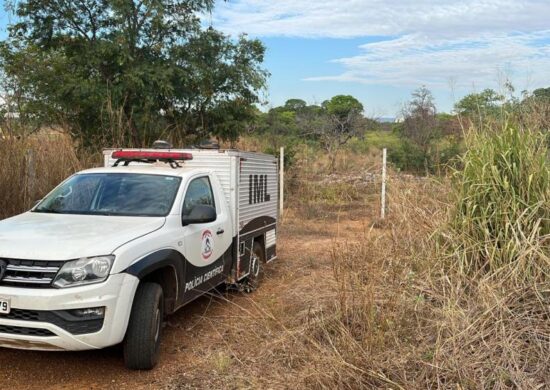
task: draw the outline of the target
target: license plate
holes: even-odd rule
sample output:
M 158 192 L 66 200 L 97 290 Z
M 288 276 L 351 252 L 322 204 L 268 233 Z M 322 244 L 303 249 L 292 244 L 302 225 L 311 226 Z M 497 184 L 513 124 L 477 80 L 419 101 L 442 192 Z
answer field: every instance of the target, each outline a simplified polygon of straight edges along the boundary
M 9 298 L 4 298 L 0 297 L 0 314 L 9 314 L 11 309 L 10 300 Z

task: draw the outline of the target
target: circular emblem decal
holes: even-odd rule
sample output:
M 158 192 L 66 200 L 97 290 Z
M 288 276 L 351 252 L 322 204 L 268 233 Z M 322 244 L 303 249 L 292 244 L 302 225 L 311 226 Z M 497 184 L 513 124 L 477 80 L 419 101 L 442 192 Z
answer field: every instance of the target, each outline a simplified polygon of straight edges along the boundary
M 209 259 L 212 254 L 213 250 L 213 238 L 212 234 L 210 230 L 206 230 L 202 233 L 201 254 L 202 256 L 204 260 L 205 260 Z

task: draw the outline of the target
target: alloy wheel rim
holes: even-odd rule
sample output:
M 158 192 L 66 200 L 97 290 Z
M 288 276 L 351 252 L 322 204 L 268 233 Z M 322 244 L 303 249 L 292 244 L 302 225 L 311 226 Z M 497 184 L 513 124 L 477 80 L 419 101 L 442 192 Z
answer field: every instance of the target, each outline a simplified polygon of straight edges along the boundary
M 252 261 L 252 272 L 255 277 L 257 277 L 259 274 L 260 269 L 259 260 L 258 256 L 254 255 L 253 254 Z

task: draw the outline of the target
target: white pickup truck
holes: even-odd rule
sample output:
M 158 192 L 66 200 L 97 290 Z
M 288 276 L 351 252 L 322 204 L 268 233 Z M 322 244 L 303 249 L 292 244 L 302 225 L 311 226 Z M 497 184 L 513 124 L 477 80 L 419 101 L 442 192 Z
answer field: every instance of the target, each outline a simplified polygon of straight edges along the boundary
M 251 290 L 256 288 L 262 277 L 264 265 L 276 258 L 276 234 L 278 202 L 277 161 L 273 156 L 231 150 L 175 149 L 121 149 L 104 151 L 105 167 L 78 172 L 59 185 L 28 212 L 0 221 L 0 346 L 36 350 L 78 350 L 95 349 L 123 343 L 125 364 L 131 369 L 151 369 L 158 361 L 163 317 L 219 285 L 224 283 Z

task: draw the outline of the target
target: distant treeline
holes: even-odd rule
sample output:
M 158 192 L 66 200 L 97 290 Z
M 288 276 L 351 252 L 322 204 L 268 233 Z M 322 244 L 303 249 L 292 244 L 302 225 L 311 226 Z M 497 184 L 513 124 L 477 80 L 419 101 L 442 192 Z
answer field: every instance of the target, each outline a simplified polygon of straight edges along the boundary
M 404 106 L 395 122 L 391 123 L 364 116 L 364 108 L 358 100 L 351 96 L 339 95 L 318 105 L 308 105 L 305 101 L 298 99 L 289 99 L 284 105 L 272 108 L 267 113 L 257 113 L 257 119 L 250 129 L 251 131 L 271 138 L 274 143 L 298 146 L 306 141 L 325 150 L 335 162 L 335 157 L 341 147 L 345 147 L 359 153 L 366 152 L 370 149 L 388 148 L 389 158 L 396 168 L 409 171 L 422 172 L 434 172 L 455 162 L 457 157 L 464 151 L 464 134 L 471 126 L 482 127 L 500 123 L 509 123 L 543 130 L 548 129 L 550 122 L 550 88 L 537 89 L 531 93 L 523 92 L 520 98 L 514 97 L 512 87 L 508 85 L 508 96 L 498 93 L 491 89 L 469 94 L 456 103 L 452 114 L 438 112 L 431 92 L 425 87 L 421 87 L 413 92 L 411 98 Z

